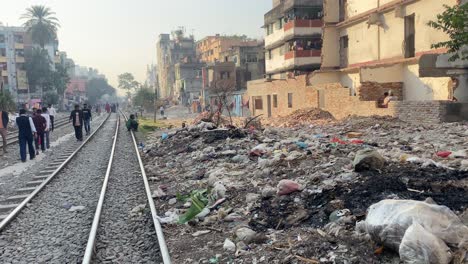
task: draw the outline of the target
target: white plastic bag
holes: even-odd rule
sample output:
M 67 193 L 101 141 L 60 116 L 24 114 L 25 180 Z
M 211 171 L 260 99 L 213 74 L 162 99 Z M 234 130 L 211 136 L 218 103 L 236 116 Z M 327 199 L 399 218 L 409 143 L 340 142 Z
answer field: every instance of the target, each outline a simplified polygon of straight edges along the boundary
M 451 261 L 452 257 L 450 250 L 443 241 L 425 229 L 419 223 L 413 223 L 406 231 L 399 248 L 400 259 L 406 264 L 447 264 Z
M 393 250 L 398 251 L 403 237 L 407 229 L 414 223 L 418 223 L 426 230 L 443 241 L 450 246 L 457 247 L 468 240 L 468 227 L 464 225 L 461 221 L 448 207 L 421 201 L 407 200 L 384 200 L 375 204 L 370 207 L 365 221 L 359 222 L 356 227 L 358 232 L 369 234 L 373 240 L 379 242 Z

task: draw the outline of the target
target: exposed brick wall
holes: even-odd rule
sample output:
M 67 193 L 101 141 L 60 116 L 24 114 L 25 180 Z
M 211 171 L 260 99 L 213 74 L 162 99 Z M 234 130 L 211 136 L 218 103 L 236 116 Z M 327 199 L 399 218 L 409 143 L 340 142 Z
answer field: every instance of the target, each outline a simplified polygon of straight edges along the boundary
M 388 108 L 377 108 L 377 101 L 361 101 L 358 97 L 354 96 L 349 96 L 349 88 L 339 88 L 337 89 L 329 89 L 325 91 L 325 104 L 323 109 L 330 112 L 334 117 L 338 119 L 342 119 L 352 115 L 363 116 L 370 116 L 374 115 L 385 116 L 395 116 L 395 110 L 392 103 Z
M 396 102 L 395 105 L 396 114 L 399 119 L 404 121 L 414 123 L 431 124 L 445 122 L 456 122 L 464 120 L 468 120 L 468 103 L 457 103 L 446 101 L 403 101 L 401 102 Z
M 252 97 L 261 96 L 263 103 L 263 109 L 255 109 L 254 115 L 258 115 L 262 114 L 266 117 L 268 117 L 268 95 L 271 95 L 271 101 L 272 117 L 285 116 L 299 109 L 310 107 L 318 107 L 318 91 L 310 86 L 306 86 L 306 81 L 305 75 L 298 76 L 294 79 L 276 80 L 271 82 L 259 81 L 248 82 L 248 90 L 247 94 L 250 99 L 250 108 L 252 113 L 254 108 Z M 293 99 L 291 108 L 288 107 L 288 93 L 292 93 Z M 273 95 L 276 95 L 278 103 L 276 109 L 273 105 Z
M 398 97 L 400 101 L 403 100 L 403 83 L 401 82 L 384 83 L 370 82 L 361 82 L 361 86 L 357 87 L 357 94 L 361 101 L 376 101 L 383 97 L 383 94 L 386 92 L 392 91 L 394 96 Z
M 310 107 L 320 107 L 325 110 L 330 112 L 335 118 L 342 119 L 352 115 L 361 116 L 388 116 L 397 117 L 404 121 L 415 123 L 431 124 L 443 122 L 451 122 L 455 121 L 468 120 L 468 103 L 456 103 L 445 101 L 401 101 L 391 102 L 388 108 L 379 108 L 376 101 L 381 98 L 384 92 L 392 89 L 395 95 L 402 99 L 402 83 L 388 83 L 384 84 L 368 83 L 363 83 L 361 88 L 368 90 L 367 94 L 371 94 L 367 97 L 355 96 L 350 96 L 350 89 L 344 88 L 338 83 L 330 83 L 311 86 L 307 86 L 306 76 L 299 76 L 295 79 L 279 80 L 271 82 L 259 81 L 255 81 L 249 82 L 247 95 L 250 100 L 250 110 L 253 111 L 253 96 L 260 96 L 263 101 L 263 110 L 255 110 L 255 115 L 263 114 L 266 118 L 268 115 L 267 96 L 270 95 L 272 100 L 272 117 L 283 116 L 287 115 L 298 109 Z M 293 108 L 288 108 L 288 93 L 293 93 Z M 273 107 L 273 95 L 277 95 L 278 101 L 278 108 Z M 371 100 L 374 96 L 376 100 Z M 376 93 L 375 90 L 381 90 Z

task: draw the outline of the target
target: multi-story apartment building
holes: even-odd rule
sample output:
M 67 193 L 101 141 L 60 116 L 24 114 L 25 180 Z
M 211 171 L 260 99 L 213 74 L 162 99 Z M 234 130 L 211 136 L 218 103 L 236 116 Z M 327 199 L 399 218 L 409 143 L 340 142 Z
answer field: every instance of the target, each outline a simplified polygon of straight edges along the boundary
M 28 99 L 29 87 L 25 66 L 26 59 L 25 58 L 25 54 L 27 51 L 32 49 L 31 39 L 24 28 L 20 27 L 10 27 L 0 26 L 0 66 L 2 69 L 2 78 L 4 89 L 9 91 L 15 98 L 17 102 L 24 102 Z
M 320 68 L 322 40 L 321 39 L 322 32 L 323 0 L 273 0 L 273 9 L 266 13 L 264 17 L 266 63 L 266 73 L 268 78 L 273 79 L 285 79 L 289 76 L 293 76 L 305 72 L 309 72 Z
M 257 46 L 257 40 L 249 40 L 245 37 L 235 36 L 222 36 L 218 34 L 214 36 L 209 36 L 204 38 L 196 43 L 197 47 L 197 53 L 199 60 L 203 62 L 210 63 L 220 62 L 224 61 L 222 54 L 224 52 L 235 46 Z
M 254 115 L 263 114 L 267 116 L 282 116 L 304 107 L 317 107 L 330 112 L 337 118 L 343 118 L 351 115 L 366 116 L 377 115 L 397 117 L 405 121 L 425 123 L 468 119 L 467 64 L 459 61 L 451 63 L 447 61 L 446 49 L 432 49 L 430 45 L 449 40 L 450 36 L 429 26 L 427 22 L 437 20 L 437 15 L 445 11 L 444 5 L 454 6 L 467 0 L 324 0 L 324 14 L 323 43 L 320 69 L 291 79 L 268 81 L 253 81 L 248 83 L 248 94 L 251 104 L 251 110 Z M 387 91 L 393 93 L 393 102 L 384 106 L 379 102 Z
M 361 89 L 364 83 L 401 83 L 401 89 L 394 91 L 400 95 L 400 99 L 409 100 L 452 100 L 452 80 L 451 76 L 437 77 L 423 77 L 421 73 L 422 67 L 421 58 L 431 54 L 442 54 L 447 52 L 445 48 L 437 49 L 432 49 L 430 45 L 448 40 L 450 36 L 427 25 L 430 20 L 437 20 L 436 16 L 444 11 L 444 5 L 455 6 L 460 0 L 362 0 L 358 1 L 344 0 L 326 0 L 325 5 L 325 23 L 322 54 L 322 67 L 312 82 L 323 82 L 324 78 L 331 82 L 336 82 L 349 89 L 349 94 L 373 100 L 382 95 L 384 91 L 380 89 L 375 90 L 376 94 L 368 95 L 369 91 Z M 463 92 L 459 89 L 459 99 L 464 98 L 468 101 L 468 91 Z
M 180 99 L 179 101 L 184 105 L 191 104 L 195 100 L 199 100 L 201 95 L 202 85 L 202 69 L 205 63 L 193 62 L 180 62 L 175 65 L 175 90 L 179 91 Z
M 24 27 L 9 27 L 0 25 L 0 66 L 2 69 L 2 79 L 5 89 L 9 90 L 19 104 L 27 103 L 31 99 L 40 98 L 42 94 L 36 87 L 30 87 L 25 65 L 32 51 L 38 45 L 34 45 L 32 41 L 31 36 Z M 58 50 L 58 40 L 56 40 L 44 47 L 47 51 L 51 62 L 50 67 L 55 70 L 55 64 L 61 62 Z
M 224 62 L 233 62 L 236 67 L 236 73 L 237 87 L 244 91 L 247 87 L 247 82 L 253 80 L 262 79 L 265 75 L 265 62 L 264 43 L 260 42 L 255 46 L 234 46 L 226 51 L 221 53 L 220 55 Z
M 183 29 L 178 29 L 180 30 L 173 31 L 171 35 L 167 34 L 160 34 L 157 44 L 157 57 L 158 69 L 159 89 L 158 93 L 161 98 L 169 98 L 176 101 L 180 96 L 179 92 L 175 86 L 175 64 L 182 62 L 197 62 L 194 37 L 192 36 L 186 37 Z

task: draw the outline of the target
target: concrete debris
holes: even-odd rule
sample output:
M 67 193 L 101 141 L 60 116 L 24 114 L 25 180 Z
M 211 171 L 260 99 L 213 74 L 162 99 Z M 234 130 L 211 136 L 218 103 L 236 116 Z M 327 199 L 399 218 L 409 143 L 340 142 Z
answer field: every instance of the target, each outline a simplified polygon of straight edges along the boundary
M 254 239 L 257 235 L 257 233 L 251 229 L 250 228 L 242 227 L 237 230 L 235 234 L 238 239 L 239 240 L 248 243 L 254 240 Z
M 376 150 L 370 149 L 365 149 L 357 152 L 353 164 L 355 171 L 360 172 L 360 171 L 369 170 L 376 170 L 380 169 L 384 166 L 385 162 L 385 160 Z
M 253 259 L 264 259 L 263 263 L 297 263 L 301 262 L 320 263 L 399 263 L 401 257 L 405 260 L 421 253 L 415 245 L 426 246 L 421 239 L 406 243 L 405 232 L 423 231 L 410 220 L 394 234 L 398 239 L 392 246 L 386 245 L 381 253 L 375 254 L 374 244 L 369 242 L 370 232 L 356 233 L 357 220 L 372 219 L 373 210 L 367 211 L 374 204 L 384 201 L 424 201 L 431 196 L 437 204 L 424 202 L 424 208 L 447 208 L 440 211 L 439 220 L 452 219 L 466 211 L 466 204 L 468 160 L 465 155 L 468 145 L 466 140 L 468 125 L 464 123 L 443 124 L 428 126 L 414 126 L 389 118 L 350 118 L 340 122 L 329 119 L 322 122 L 311 117 L 307 125 L 285 118 L 282 127 L 269 127 L 267 122 L 262 120 L 263 127 L 253 125 L 244 129 L 245 122 L 241 121 L 239 127 L 223 127 L 212 120 L 200 120 L 193 125 L 179 130 L 158 131 L 146 141 L 143 156 L 158 211 L 163 213 L 159 220 L 171 235 L 169 245 L 180 263 L 204 263 L 214 256 L 220 255 L 217 263 L 253 263 Z M 187 213 L 194 204 L 190 197 L 193 191 L 205 191 L 200 203 L 205 209 L 185 225 L 178 224 L 179 218 Z M 441 239 L 455 260 L 458 253 L 457 240 L 449 241 L 430 227 L 425 216 L 416 221 L 425 231 Z M 389 207 L 385 211 L 392 212 L 392 216 L 410 218 L 408 209 L 401 212 Z M 195 240 L 203 249 L 190 250 L 186 242 Z M 191 236 L 202 230 L 212 230 L 208 235 Z M 452 152 L 448 157 L 436 156 L 441 151 Z M 168 133 L 168 139 L 161 141 L 161 133 Z M 373 240 L 382 242 L 376 230 Z M 235 240 L 226 240 L 226 234 L 232 234 Z M 403 240 L 406 250 L 399 252 Z M 437 258 L 443 263 L 444 256 L 439 254 Z M 369 221 L 369 231 L 374 226 Z M 463 230 L 455 232 L 463 234 Z
M 85 209 L 85 206 L 71 206 L 68 210 L 71 212 L 81 211 Z
M 226 239 L 223 246 L 223 249 L 230 252 L 234 252 L 236 251 L 236 247 L 235 243 L 228 239 Z

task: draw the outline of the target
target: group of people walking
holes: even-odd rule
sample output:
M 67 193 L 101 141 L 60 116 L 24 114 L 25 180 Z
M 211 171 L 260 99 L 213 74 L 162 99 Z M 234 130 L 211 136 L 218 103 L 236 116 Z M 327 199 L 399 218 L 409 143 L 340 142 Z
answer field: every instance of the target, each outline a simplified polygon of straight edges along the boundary
M 71 113 L 69 119 L 69 121 L 71 121 L 75 131 L 75 136 L 78 142 L 79 141 L 83 141 L 83 127 L 84 127 L 86 134 L 86 136 L 90 135 L 91 131 L 92 112 L 90 108 L 89 108 L 87 104 L 83 104 L 83 109 L 80 109 L 80 105 L 75 105 L 74 109 Z
M 40 154 L 39 149 L 43 152 L 50 148 L 50 134 L 54 129 L 54 123 L 56 111 L 50 104 L 49 107 L 44 107 L 40 109 L 33 108 L 32 114 L 28 115 L 26 109 L 21 109 L 18 116 L 15 121 L 18 131 L 18 138 L 20 150 L 20 157 L 22 162 L 26 162 L 28 153 L 31 160 Z M 3 153 L 7 153 L 7 138 L 9 118 L 7 111 L 0 110 L 1 114 L 0 125 L 0 133 L 3 139 Z

